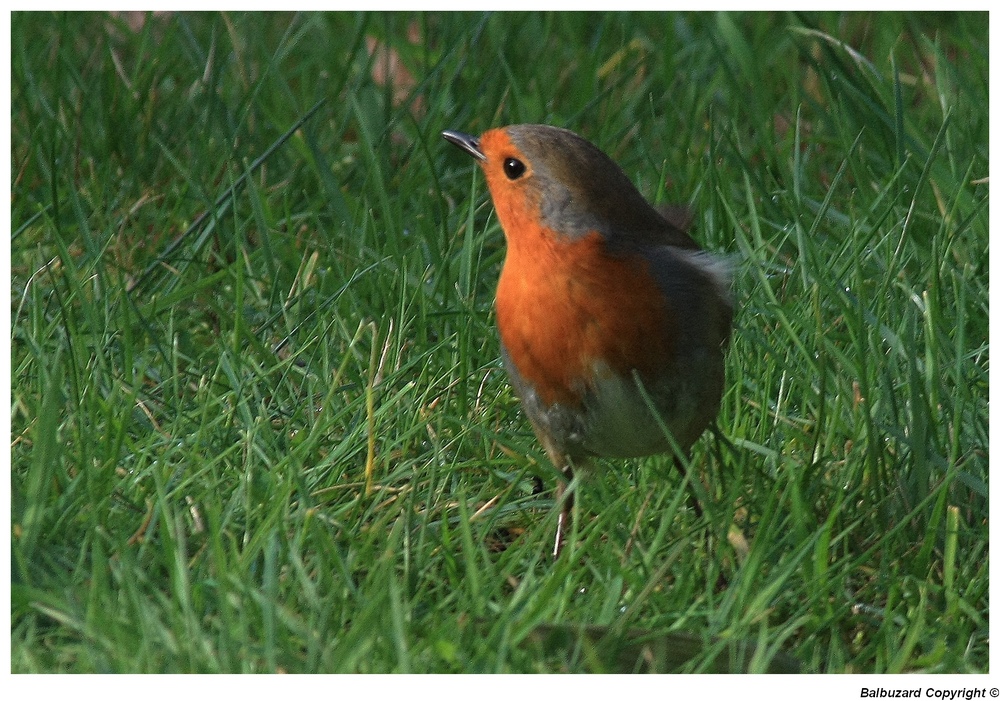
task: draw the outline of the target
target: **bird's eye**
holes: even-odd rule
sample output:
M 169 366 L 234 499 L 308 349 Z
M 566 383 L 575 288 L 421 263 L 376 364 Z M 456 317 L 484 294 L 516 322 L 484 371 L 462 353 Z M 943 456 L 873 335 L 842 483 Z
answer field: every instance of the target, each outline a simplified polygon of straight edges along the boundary
M 511 180 L 516 180 L 525 172 L 526 168 L 524 164 L 520 160 L 513 158 L 506 158 L 503 163 L 503 168 L 506 176 Z

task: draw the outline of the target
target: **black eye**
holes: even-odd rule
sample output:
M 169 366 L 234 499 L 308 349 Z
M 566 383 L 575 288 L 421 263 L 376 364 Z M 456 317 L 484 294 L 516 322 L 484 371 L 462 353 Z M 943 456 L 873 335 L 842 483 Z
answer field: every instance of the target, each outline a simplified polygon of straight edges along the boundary
M 506 176 L 511 180 L 515 180 L 521 176 L 525 172 L 526 168 L 522 162 L 514 158 L 508 158 L 504 160 L 503 167 Z

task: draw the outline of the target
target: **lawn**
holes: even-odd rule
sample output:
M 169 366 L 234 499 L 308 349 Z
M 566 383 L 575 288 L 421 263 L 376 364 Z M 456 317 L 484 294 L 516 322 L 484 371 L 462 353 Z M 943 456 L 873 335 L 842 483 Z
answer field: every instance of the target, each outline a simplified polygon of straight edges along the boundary
M 12 15 L 11 50 L 11 669 L 16 672 L 497 672 L 628 671 L 988 672 L 988 16 L 984 13 L 387 14 L 19 13 Z M 444 128 L 474 133 L 521 121 L 574 129 L 611 155 L 653 203 L 690 205 L 695 240 L 733 260 L 737 309 L 719 425 L 695 445 L 690 486 L 665 457 L 603 461 L 581 487 L 573 538 L 558 561 L 551 558 L 554 475 L 500 367 L 492 299 L 505 244 L 480 172 L 439 135 Z M 702 494 L 703 517 L 688 507 L 686 485 Z

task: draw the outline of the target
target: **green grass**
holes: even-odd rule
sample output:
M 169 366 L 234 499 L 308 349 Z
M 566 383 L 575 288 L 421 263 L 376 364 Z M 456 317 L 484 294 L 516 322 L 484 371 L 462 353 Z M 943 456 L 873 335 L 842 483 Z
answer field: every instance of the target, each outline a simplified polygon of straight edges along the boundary
M 684 669 L 764 669 L 788 655 L 809 672 L 988 672 L 988 114 L 986 14 L 516 14 L 206 14 L 151 17 L 138 30 L 106 14 L 15 14 L 12 19 L 12 525 L 11 668 L 18 672 L 333 672 L 622 670 L 658 665 L 620 645 L 637 631 L 655 641 L 695 640 Z M 704 519 L 695 518 L 667 458 L 607 462 L 582 486 L 576 535 L 565 558 L 547 557 L 554 526 L 549 468 L 499 367 L 492 301 L 504 243 L 479 172 L 439 136 L 445 127 L 471 132 L 526 120 L 567 126 L 607 150 L 653 201 L 692 204 L 696 239 L 737 259 L 737 314 L 719 426 L 728 443 L 705 435 L 692 461 L 711 493 Z M 376 81 L 368 46 L 376 39 L 392 46 L 412 80 Z M 584 624 L 607 636 L 597 643 L 577 629 Z

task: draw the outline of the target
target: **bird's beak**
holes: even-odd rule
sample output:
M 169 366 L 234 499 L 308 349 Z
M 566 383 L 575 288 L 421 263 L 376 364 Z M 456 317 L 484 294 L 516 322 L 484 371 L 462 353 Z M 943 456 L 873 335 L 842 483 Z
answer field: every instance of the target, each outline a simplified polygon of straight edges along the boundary
M 441 133 L 445 139 L 463 150 L 478 160 L 483 161 L 487 160 L 486 156 L 480 148 L 480 144 L 478 139 L 470 135 L 455 131 L 446 130 Z

